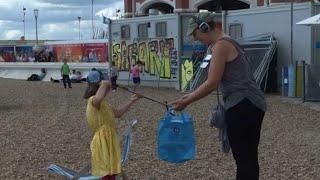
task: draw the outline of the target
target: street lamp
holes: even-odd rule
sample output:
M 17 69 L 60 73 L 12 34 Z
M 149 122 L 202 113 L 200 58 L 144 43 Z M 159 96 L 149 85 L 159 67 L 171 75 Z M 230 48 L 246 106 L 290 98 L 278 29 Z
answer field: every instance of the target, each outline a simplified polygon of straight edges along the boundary
M 79 28 L 79 40 L 81 40 L 81 36 L 80 25 L 81 18 L 82 17 L 78 16 Z
M 38 9 L 34 9 L 34 13 L 36 25 L 36 43 L 38 46 L 38 34 L 37 23 L 39 10 Z
M 91 13 L 92 17 L 92 39 L 94 39 L 94 29 L 93 16 L 93 1 L 95 0 L 92 0 L 92 15 Z
M 25 18 L 26 12 L 25 14 L 26 9 L 27 8 L 23 7 L 23 18 L 24 32 L 24 36 L 23 36 L 25 40 Z
M 290 64 L 293 65 L 293 10 L 294 12 L 293 8 L 294 0 L 291 0 L 290 5 L 290 16 L 291 14 L 290 18 L 291 22 L 290 27 Z

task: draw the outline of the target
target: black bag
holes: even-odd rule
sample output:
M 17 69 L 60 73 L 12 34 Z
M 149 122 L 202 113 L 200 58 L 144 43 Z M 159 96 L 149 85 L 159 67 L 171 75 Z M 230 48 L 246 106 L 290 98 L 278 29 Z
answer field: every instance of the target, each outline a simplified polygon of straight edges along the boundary
M 215 127 L 219 129 L 219 136 L 218 136 L 220 143 L 220 148 L 222 152 L 227 153 L 230 151 L 230 146 L 227 134 L 227 130 L 226 115 L 225 109 L 223 105 L 220 101 L 219 95 L 219 91 L 217 88 L 217 94 L 218 104 L 212 109 L 212 113 L 210 118 L 209 121 L 211 127 Z
M 209 120 L 210 125 L 211 127 L 215 127 L 221 129 L 226 127 L 225 113 L 225 109 L 221 102 L 220 101 L 219 94 L 219 90 L 217 90 L 217 95 L 218 103 L 212 110 L 211 116 Z

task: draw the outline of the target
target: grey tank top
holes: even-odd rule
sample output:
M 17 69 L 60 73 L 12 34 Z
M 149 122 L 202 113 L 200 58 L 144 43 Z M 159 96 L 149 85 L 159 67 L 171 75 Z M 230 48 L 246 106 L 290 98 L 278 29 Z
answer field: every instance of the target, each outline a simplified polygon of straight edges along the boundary
M 228 37 L 224 37 L 219 40 L 224 40 L 229 42 L 233 44 L 237 51 L 238 55 L 234 60 L 226 63 L 223 76 L 219 86 L 222 92 L 223 96 L 225 109 L 227 110 L 236 105 L 241 101 L 246 98 L 252 102 L 255 106 L 263 111 L 266 111 L 266 103 L 265 99 L 264 94 L 260 89 L 254 79 L 252 70 L 243 50 L 239 44 L 234 40 Z

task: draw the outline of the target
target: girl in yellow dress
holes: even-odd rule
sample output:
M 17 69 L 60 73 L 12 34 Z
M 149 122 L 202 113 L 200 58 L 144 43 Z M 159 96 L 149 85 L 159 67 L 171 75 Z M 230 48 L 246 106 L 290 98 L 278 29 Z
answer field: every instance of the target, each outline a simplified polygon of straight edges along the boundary
M 104 180 L 114 180 L 117 174 L 121 174 L 121 161 L 120 146 L 119 142 L 117 138 L 116 129 L 115 118 L 120 118 L 129 108 L 132 104 L 138 100 L 142 96 L 136 94 L 132 96 L 130 100 L 118 108 L 114 108 L 110 106 L 106 100 L 104 100 L 105 96 L 107 95 L 111 88 L 110 82 L 105 80 L 101 80 L 101 74 L 97 71 L 91 71 L 87 77 L 88 85 L 83 98 L 88 99 L 86 114 L 87 120 L 90 127 L 94 134 L 93 138 L 90 145 L 91 151 L 91 165 L 92 175 L 100 177 Z

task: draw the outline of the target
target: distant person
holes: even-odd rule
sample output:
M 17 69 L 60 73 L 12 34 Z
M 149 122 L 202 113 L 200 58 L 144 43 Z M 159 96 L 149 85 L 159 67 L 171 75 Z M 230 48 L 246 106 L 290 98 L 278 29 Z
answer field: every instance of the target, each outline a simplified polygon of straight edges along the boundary
M 93 56 L 93 62 L 98 62 L 98 58 L 97 53 L 98 52 L 94 51 Z
M 94 53 L 92 49 L 89 53 L 88 58 L 89 56 L 88 61 L 89 62 L 93 62 L 94 60 L 93 61 L 94 57 Z
M 88 62 L 89 60 L 88 56 L 83 56 L 81 60 L 83 62 Z
M 28 59 L 29 62 L 35 62 L 35 58 L 31 56 L 29 56 Z
M 77 70 L 73 69 L 70 77 L 71 83 L 81 83 L 81 73 L 76 71 Z
M 71 80 L 76 79 L 77 79 L 77 77 L 76 70 L 74 68 L 71 72 L 70 77 Z
M 72 88 L 71 85 L 71 81 L 69 76 L 70 72 L 70 69 L 66 59 L 64 59 L 63 62 L 64 62 L 61 68 L 61 75 L 63 79 L 64 88 L 66 88 L 66 83 L 68 83 L 68 87 L 71 88 Z
M 79 76 L 81 81 L 85 81 L 86 83 L 86 78 L 84 77 L 80 71 L 77 72 L 77 73 Z
M 141 67 L 143 64 L 143 62 L 139 60 L 138 60 L 136 64 L 132 67 L 131 71 L 132 75 L 132 79 L 134 84 L 134 92 L 140 84 L 141 81 L 140 76 Z
M 49 62 L 55 62 L 53 52 L 49 52 L 48 59 Z
M 28 62 L 28 60 L 27 53 L 23 53 L 22 60 L 24 62 Z
M 91 71 L 97 71 L 100 75 L 102 79 L 104 79 L 109 80 L 109 76 L 105 73 L 103 73 L 101 69 L 92 68 Z
M 22 61 L 22 56 L 19 52 L 16 58 L 17 63 L 18 62 L 22 62 L 23 60 Z
M 34 58 L 35 59 L 34 62 L 40 62 L 40 56 L 38 52 L 36 52 Z
M 118 70 L 116 66 L 114 61 L 112 61 L 112 65 L 110 69 L 110 70 L 111 77 L 110 77 L 112 88 L 113 93 L 117 88 L 117 82 L 118 74 L 119 76 Z
M 33 74 L 26 80 L 29 81 L 42 81 L 42 80 L 46 75 L 46 69 L 42 68 L 40 74 Z

